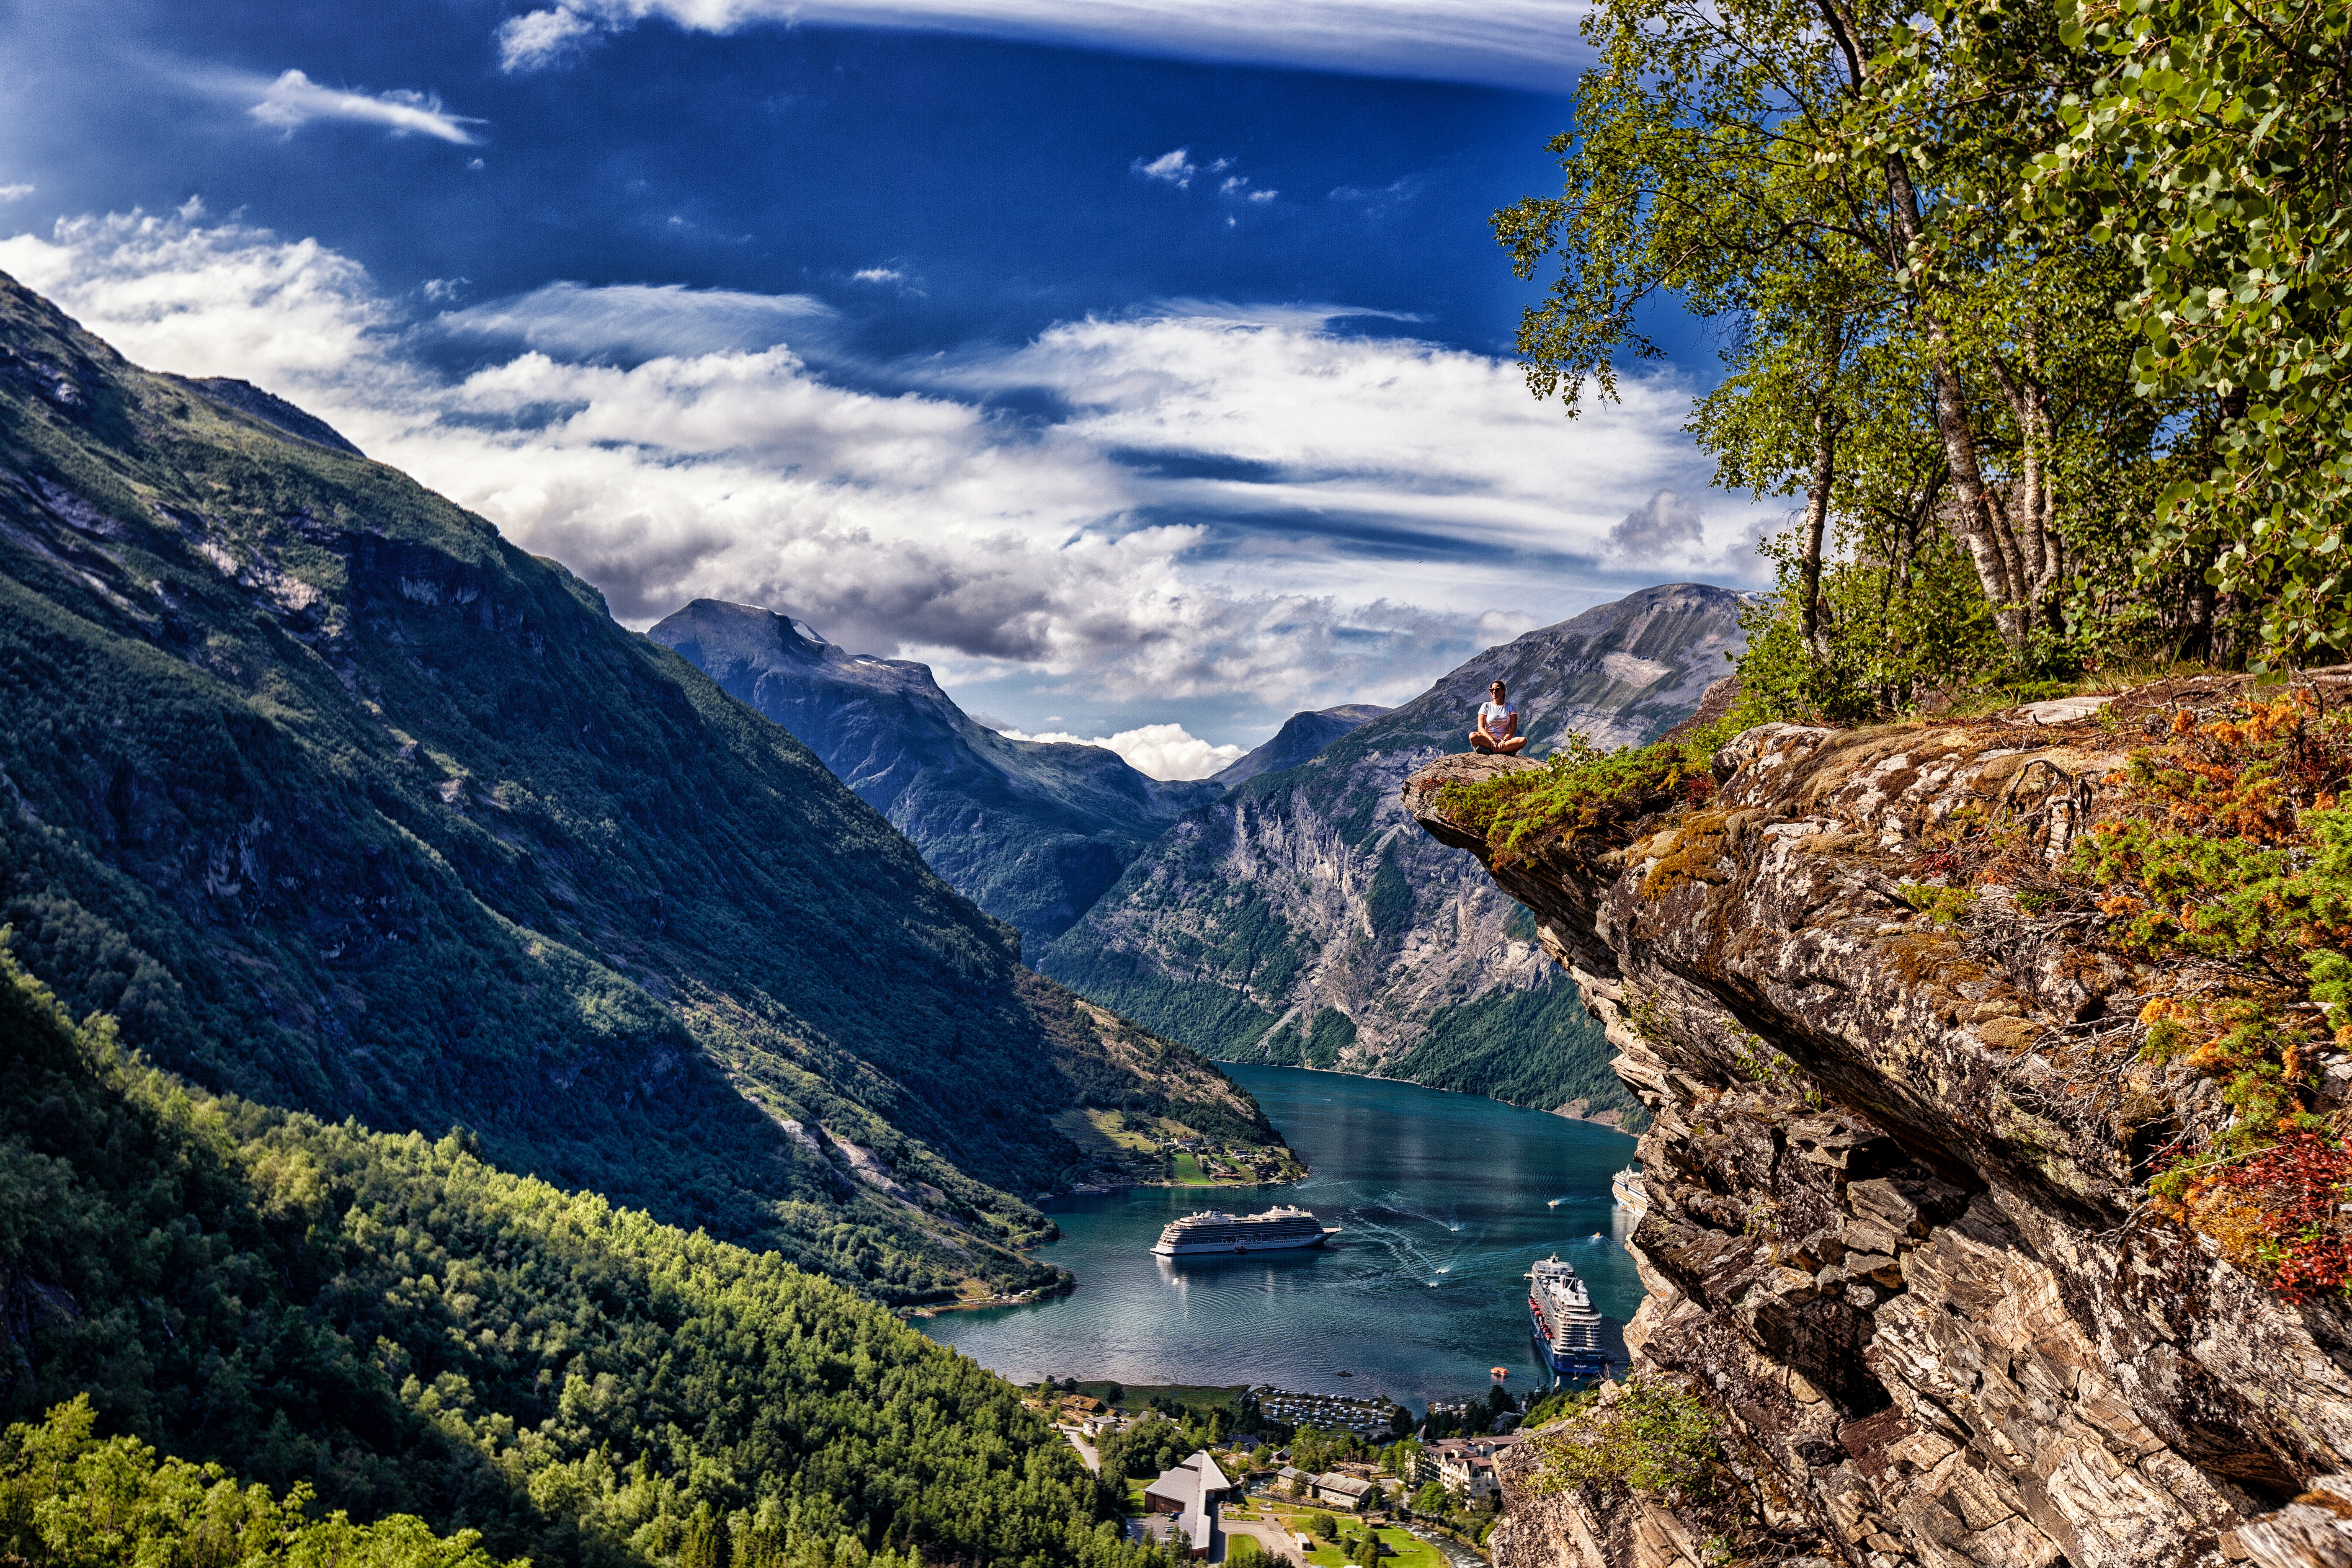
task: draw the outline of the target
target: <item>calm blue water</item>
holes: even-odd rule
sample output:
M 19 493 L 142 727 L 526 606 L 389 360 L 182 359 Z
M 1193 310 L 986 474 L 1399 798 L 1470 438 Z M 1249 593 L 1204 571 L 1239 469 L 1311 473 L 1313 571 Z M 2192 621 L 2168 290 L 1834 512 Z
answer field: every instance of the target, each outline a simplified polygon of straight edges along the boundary
M 1509 1366 L 1513 1391 L 1550 1382 L 1528 1334 L 1523 1273 L 1555 1248 L 1588 1279 L 1597 1307 L 1620 1325 L 1640 1303 L 1642 1287 L 1622 1245 L 1628 1217 L 1611 1205 L 1608 1178 L 1633 1156 L 1633 1141 L 1601 1127 L 1418 1086 L 1286 1068 L 1227 1065 L 1314 1173 L 1290 1188 L 1140 1189 L 1120 1195 L 1060 1200 L 1050 1205 L 1064 1237 L 1038 1255 L 1073 1270 L 1079 1283 L 1068 1296 L 1031 1306 L 947 1313 L 918 1322 L 924 1331 L 1017 1382 L 1052 1375 L 1144 1384 L 1271 1384 L 1297 1390 L 1391 1397 L 1420 1407 L 1431 1397 L 1485 1392 L 1492 1365 Z M 1280 1201 L 1299 1203 L 1343 1231 L 1323 1250 L 1166 1261 L 1147 1252 L 1170 1217 L 1211 1205 L 1253 1212 Z

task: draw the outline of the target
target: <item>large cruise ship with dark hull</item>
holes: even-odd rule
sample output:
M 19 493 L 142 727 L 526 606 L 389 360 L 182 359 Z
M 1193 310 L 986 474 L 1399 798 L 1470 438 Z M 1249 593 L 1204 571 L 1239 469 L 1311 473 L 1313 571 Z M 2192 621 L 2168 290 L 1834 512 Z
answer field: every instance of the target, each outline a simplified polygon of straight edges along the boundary
M 1288 1250 L 1323 1246 L 1338 1228 L 1322 1226 L 1311 1211 L 1284 1205 L 1255 1215 L 1239 1215 L 1214 1209 L 1184 1216 L 1167 1225 L 1151 1251 L 1161 1257 L 1227 1255 L 1265 1250 Z
M 1607 1360 L 1601 1339 L 1602 1317 L 1591 1305 L 1587 1287 L 1570 1265 L 1555 1255 L 1535 1264 L 1527 1277 L 1530 1283 L 1528 1299 L 1532 1332 L 1554 1373 L 1570 1377 L 1591 1377 L 1606 1373 Z

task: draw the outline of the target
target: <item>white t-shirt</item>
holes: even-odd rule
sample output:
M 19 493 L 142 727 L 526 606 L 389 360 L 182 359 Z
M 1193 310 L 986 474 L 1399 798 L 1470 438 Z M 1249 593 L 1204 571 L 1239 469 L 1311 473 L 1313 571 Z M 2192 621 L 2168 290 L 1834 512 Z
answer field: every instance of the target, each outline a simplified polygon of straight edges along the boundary
M 1516 718 L 1515 705 L 1489 700 L 1482 704 L 1478 711 L 1478 719 L 1490 735 L 1496 732 L 1502 728 L 1503 720 Z

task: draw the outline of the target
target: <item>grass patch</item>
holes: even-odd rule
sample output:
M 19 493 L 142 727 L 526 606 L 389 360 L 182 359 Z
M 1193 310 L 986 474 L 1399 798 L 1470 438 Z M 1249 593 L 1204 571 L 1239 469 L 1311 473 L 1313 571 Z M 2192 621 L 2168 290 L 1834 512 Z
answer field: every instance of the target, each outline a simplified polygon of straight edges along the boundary
M 1394 1568 L 1445 1568 L 1445 1558 L 1435 1549 L 1402 1528 L 1377 1528 L 1370 1532 L 1391 1552 L 1379 1561 Z M 1342 1542 L 1319 1543 L 1306 1554 L 1307 1560 L 1321 1568 L 1346 1568 L 1361 1558 L 1360 1549 L 1351 1558 L 1349 1541 L 1361 1537 L 1363 1527 L 1353 1520 L 1341 1519 Z
M 1114 1109 L 1072 1106 L 1052 1117 L 1053 1125 L 1085 1151 L 1154 1154 L 1158 1145 L 1149 1133 L 1128 1127 L 1126 1112 Z
M 1173 1155 L 1173 1184 L 1179 1186 L 1213 1186 L 1219 1184 L 1203 1172 L 1198 1159 L 1190 1152 L 1180 1151 Z
M 1164 1398 L 1193 1410 L 1204 1411 L 1216 1407 L 1238 1415 L 1241 1396 L 1249 1385 L 1148 1385 L 1116 1384 L 1108 1381 L 1078 1382 L 1077 1392 L 1101 1399 L 1114 1387 L 1120 1390 L 1121 1396 L 1118 1403 L 1126 1409 L 1141 1409 L 1152 1398 Z
M 1538 844 L 1557 837 L 1571 843 L 1588 834 L 1624 826 L 1660 811 L 1699 804 L 1713 795 L 1716 784 L 1709 768 L 1715 751 L 1748 723 L 1747 716 L 1735 713 L 1685 738 L 1609 751 L 1595 748 L 1576 733 L 1538 769 L 1519 770 L 1474 783 L 1451 783 L 1441 788 L 1435 804 L 1447 817 L 1484 837 L 1497 868 L 1526 858 Z

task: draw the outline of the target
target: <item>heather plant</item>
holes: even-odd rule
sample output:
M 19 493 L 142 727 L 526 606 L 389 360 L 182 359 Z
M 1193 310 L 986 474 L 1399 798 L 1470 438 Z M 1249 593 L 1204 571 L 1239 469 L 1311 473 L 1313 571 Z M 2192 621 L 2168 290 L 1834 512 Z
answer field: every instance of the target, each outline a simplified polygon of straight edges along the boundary
M 2352 1234 L 2343 1205 L 2352 1195 L 2352 1161 L 2339 1121 L 2313 1109 L 2322 1047 L 2352 1048 L 2352 710 L 2326 710 L 2311 688 L 2253 699 L 2209 721 L 2178 711 L 2162 743 L 2135 752 L 2120 779 L 2121 802 L 2073 847 L 2068 875 L 2091 890 L 2105 940 L 2128 958 L 2161 966 L 2166 983 L 2140 1009 L 2148 1059 L 2180 1062 L 2218 1080 L 2234 1120 L 2203 1147 L 2178 1149 L 2151 1188 L 2160 1205 L 2220 1239 L 2233 1256 L 2293 1293 L 2352 1291 Z

